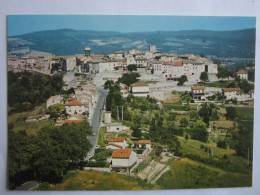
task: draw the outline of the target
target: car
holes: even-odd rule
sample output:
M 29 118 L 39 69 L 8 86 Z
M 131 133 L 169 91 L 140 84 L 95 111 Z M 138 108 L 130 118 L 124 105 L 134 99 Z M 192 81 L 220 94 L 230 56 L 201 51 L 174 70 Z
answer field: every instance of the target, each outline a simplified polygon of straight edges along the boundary
M 88 158 L 94 157 L 93 156 L 93 154 L 88 154 Z
M 95 148 L 98 149 L 101 147 L 98 145 L 96 145 Z
M 97 134 L 93 133 L 92 136 L 95 136 Z

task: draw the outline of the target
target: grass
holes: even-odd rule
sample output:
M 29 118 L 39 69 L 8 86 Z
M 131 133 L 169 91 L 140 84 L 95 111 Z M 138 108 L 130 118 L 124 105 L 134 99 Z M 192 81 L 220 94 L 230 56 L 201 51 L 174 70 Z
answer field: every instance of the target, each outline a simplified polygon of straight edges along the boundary
M 207 143 L 202 142 L 195 140 L 191 140 L 193 139 L 186 140 L 182 137 L 178 136 L 178 138 L 181 144 L 182 149 L 181 149 L 184 156 L 191 159 L 209 166 L 217 168 L 226 171 L 234 173 L 251 174 L 251 168 L 247 163 L 247 159 L 237 156 L 235 151 L 231 149 L 224 149 L 216 147 L 216 144 L 212 142 L 209 143 L 209 147 L 211 151 L 213 147 L 213 158 L 211 152 L 209 157 L 206 149 L 206 151 L 205 152 L 205 148 L 207 148 Z M 223 159 L 224 155 L 227 155 L 227 160 Z M 203 145 L 203 148 L 201 148 L 201 145 Z
M 143 181 L 142 180 L 131 177 L 125 175 L 121 175 L 113 172 L 112 173 L 108 172 L 86 171 L 82 171 L 76 170 L 78 171 L 70 171 L 73 172 L 77 172 L 74 177 L 69 177 L 71 178 L 67 179 L 61 183 L 56 185 L 53 189 L 54 190 L 109 190 L 143 190 L 156 189 L 156 186 L 152 186 L 147 184 Z
M 216 82 L 211 82 L 203 84 L 198 84 L 195 86 L 200 86 L 211 87 L 226 88 L 227 88 L 227 86 L 233 81 L 218 81 Z
M 49 125 L 53 125 L 55 123 L 51 120 L 44 120 L 36 122 L 30 122 L 26 123 L 25 120 L 28 116 L 29 116 L 30 112 L 20 112 L 22 113 L 17 113 L 9 115 L 8 118 L 8 123 L 13 123 L 14 125 L 13 131 L 18 132 L 22 130 L 25 130 L 28 135 L 34 134 L 42 128 Z
M 252 107 L 236 107 L 238 117 L 241 118 L 246 118 L 248 120 L 254 120 L 254 108 Z
M 180 189 L 203 188 L 211 188 L 232 187 L 241 187 L 252 186 L 252 175 L 250 174 L 233 173 L 227 172 L 207 166 L 201 163 L 196 162 L 192 160 L 186 158 L 178 161 L 170 161 L 171 170 L 164 174 L 157 182 L 161 189 Z
M 105 145 L 102 143 L 104 143 L 105 129 L 105 127 L 101 127 L 99 130 L 97 140 L 97 145 L 101 145 L 99 146 Z

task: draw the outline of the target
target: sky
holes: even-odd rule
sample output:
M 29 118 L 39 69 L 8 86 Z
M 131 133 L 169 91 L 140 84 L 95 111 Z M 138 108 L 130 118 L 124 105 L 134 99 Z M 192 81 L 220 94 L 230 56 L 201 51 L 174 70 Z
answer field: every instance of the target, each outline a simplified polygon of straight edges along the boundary
M 126 32 L 163 31 L 195 30 L 209 30 L 224 31 L 237 30 L 251 28 L 256 28 L 256 17 L 224 17 L 216 16 L 218 17 L 210 16 L 161 16 L 121 15 L 9 15 L 7 18 L 7 31 L 9 36 L 19 35 L 32 32 L 47 30 L 63 29 L 66 28 L 77 30 L 85 30 L 108 31 Z

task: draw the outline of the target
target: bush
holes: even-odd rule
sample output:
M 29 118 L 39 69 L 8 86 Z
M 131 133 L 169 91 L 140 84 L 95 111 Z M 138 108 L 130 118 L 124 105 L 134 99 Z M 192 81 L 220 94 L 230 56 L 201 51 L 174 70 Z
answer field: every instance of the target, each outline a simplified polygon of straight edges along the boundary
M 109 167 L 109 163 L 105 161 L 99 161 L 93 162 L 95 161 L 90 161 L 86 163 L 86 166 L 89 167 Z
M 227 145 L 225 141 L 220 141 L 218 142 L 217 143 L 217 147 L 226 149 L 227 147 Z

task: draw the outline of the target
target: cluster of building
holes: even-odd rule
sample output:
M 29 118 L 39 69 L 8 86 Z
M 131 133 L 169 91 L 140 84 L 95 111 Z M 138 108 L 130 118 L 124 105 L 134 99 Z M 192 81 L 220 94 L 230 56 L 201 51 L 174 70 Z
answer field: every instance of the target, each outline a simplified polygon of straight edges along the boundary
M 192 55 L 188 55 L 167 54 L 157 51 L 155 46 L 150 46 L 149 51 L 144 51 L 136 49 L 133 49 L 129 51 L 121 51 L 115 52 L 106 56 L 102 55 L 91 54 L 91 48 L 85 48 L 85 54 L 78 54 L 71 56 L 57 56 L 41 57 L 43 56 L 36 57 L 32 56 L 24 57 L 8 56 L 8 65 L 9 69 L 21 69 L 26 68 L 37 69 L 44 72 L 48 72 L 52 73 L 54 64 L 60 64 L 60 71 L 65 71 L 67 72 L 72 71 L 94 73 L 104 73 L 118 71 L 126 71 L 128 65 L 134 64 L 139 68 L 143 68 L 149 71 L 155 75 L 158 75 L 168 80 L 176 80 L 180 78 L 180 76 L 185 75 L 194 77 L 198 80 L 201 73 L 204 72 L 215 74 L 217 73 L 217 65 L 208 59 Z
M 85 85 L 78 84 L 76 89 L 74 89 L 75 94 L 71 95 L 70 98 L 66 99 L 59 95 L 53 96 L 48 99 L 46 103 L 47 104 L 47 108 L 52 105 L 57 104 L 63 104 L 65 107 L 66 113 L 68 114 L 68 118 L 63 117 L 59 120 L 58 120 L 56 125 L 61 125 L 64 123 L 70 123 L 74 122 L 77 123 L 82 122 L 84 117 L 88 118 L 90 120 L 92 117 L 95 109 L 97 97 L 97 95 L 94 84 L 89 83 L 91 84 Z
M 130 168 L 137 164 L 138 162 L 138 157 L 140 157 L 132 148 L 128 148 L 128 145 L 125 138 L 123 137 L 111 137 L 107 139 L 106 149 L 112 149 L 113 151 L 111 158 L 112 170 L 116 171 L 127 170 L 132 169 Z M 151 141 L 149 140 L 138 140 L 137 144 L 137 148 L 141 148 L 145 149 L 143 153 L 149 153 L 151 150 Z

